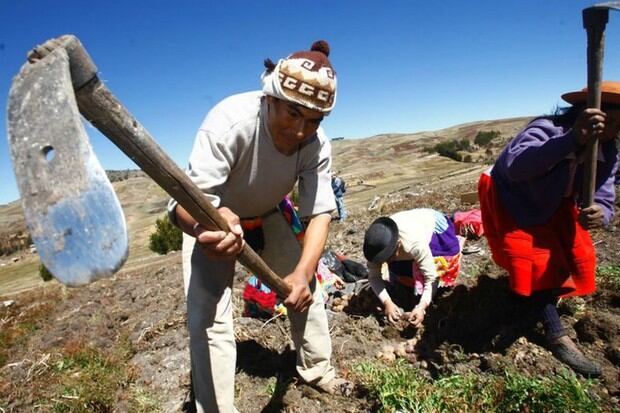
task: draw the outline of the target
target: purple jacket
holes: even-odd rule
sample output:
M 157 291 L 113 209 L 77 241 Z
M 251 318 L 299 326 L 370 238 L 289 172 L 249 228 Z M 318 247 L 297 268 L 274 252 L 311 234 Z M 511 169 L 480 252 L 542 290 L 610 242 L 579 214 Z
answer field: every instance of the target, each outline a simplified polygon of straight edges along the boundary
M 566 158 L 578 149 L 571 129 L 555 125 L 549 118 L 538 118 L 533 121 L 507 145 L 499 156 L 492 170 L 491 175 L 498 191 L 502 202 L 518 225 L 523 227 L 544 224 L 554 213 L 560 205 L 568 187 L 570 178 L 570 160 Z M 615 197 L 614 178 L 617 167 L 617 151 L 614 140 L 601 145 L 604 160 L 598 162 L 597 168 L 595 202 L 603 207 L 605 224 L 609 223 L 612 216 Z M 579 201 L 583 176 L 583 162 L 577 166 L 573 187 L 575 201 Z

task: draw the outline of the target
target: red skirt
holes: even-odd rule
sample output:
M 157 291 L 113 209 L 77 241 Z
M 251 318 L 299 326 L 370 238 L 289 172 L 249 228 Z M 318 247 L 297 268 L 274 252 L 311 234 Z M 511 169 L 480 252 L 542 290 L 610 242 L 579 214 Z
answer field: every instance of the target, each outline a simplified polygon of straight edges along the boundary
M 596 254 L 590 235 L 578 222 L 578 210 L 574 202 L 569 197 L 564 201 L 547 223 L 523 228 L 519 228 L 503 205 L 490 175 L 485 173 L 481 176 L 478 187 L 483 226 L 494 261 L 509 272 L 511 290 L 518 294 L 529 296 L 535 291 L 557 289 L 565 296 L 584 295 L 593 293 L 596 289 L 595 278 Z

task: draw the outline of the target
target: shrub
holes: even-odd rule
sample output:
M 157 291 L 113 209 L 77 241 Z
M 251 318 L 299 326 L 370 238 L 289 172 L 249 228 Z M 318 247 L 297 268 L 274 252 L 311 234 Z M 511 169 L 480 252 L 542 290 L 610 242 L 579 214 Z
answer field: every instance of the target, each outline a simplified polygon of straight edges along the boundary
M 46 282 L 47 282 L 53 279 L 53 276 L 46 267 L 42 264 L 40 264 L 39 267 L 39 274 L 43 281 Z
M 463 139 L 458 142 L 458 144 L 459 150 L 468 151 L 470 150 L 470 144 L 469 140 L 465 139 Z
M 156 231 L 150 235 L 149 242 L 149 248 L 156 253 L 163 255 L 171 251 L 181 250 L 182 244 L 182 231 L 171 223 L 167 215 L 162 218 L 156 220 Z
M 482 146 L 486 146 L 494 139 L 500 136 L 502 134 L 498 131 L 479 131 L 474 139 L 474 143 L 477 145 Z
M 443 156 L 448 157 L 457 161 L 462 161 L 462 156 L 458 151 L 468 151 L 470 148 L 470 143 L 466 138 L 461 140 L 452 140 L 439 143 L 434 146 L 434 150 L 440 155 Z

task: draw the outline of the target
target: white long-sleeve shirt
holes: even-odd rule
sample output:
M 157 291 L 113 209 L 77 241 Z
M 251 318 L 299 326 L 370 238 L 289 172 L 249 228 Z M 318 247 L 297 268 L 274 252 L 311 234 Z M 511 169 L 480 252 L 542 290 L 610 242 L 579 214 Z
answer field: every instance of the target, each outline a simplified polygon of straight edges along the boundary
M 226 206 L 242 218 L 261 216 L 276 206 L 292 189 L 299 179 L 299 214 L 304 217 L 332 211 L 336 206 L 331 186 L 331 146 L 322 129 L 318 129 L 316 135 L 310 138 L 291 156 L 284 155 L 276 149 L 266 123 L 266 104 L 261 91 L 234 95 L 221 101 L 209 112 L 198 131 L 189 161 L 188 175 L 206 195 L 215 207 Z M 172 199 L 168 206 L 170 216 L 174 223 L 176 202 Z
M 432 299 L 432 284 L 438 276 L 433 256 L 429 245 L 434 232 L 447 225 L 445 216 L 439 212 L 432 209 L 420 208 L 400 212 L 389 216 L 398 226 L 400 240 L 404 254 L 399 257 L 399 261 L 414 260 L 424 276 L 424 289 L 419 304 L 429 305 Z M 373 290 L 382 303 L 390 298 L 381 276 L 381 266 L 368 261 L 369 277 L 369 282 Z

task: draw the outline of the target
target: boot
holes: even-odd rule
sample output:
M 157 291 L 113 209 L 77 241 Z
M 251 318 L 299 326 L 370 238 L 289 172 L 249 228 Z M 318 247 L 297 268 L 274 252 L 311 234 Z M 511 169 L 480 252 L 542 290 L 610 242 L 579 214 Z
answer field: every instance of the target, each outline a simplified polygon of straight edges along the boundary
M 557 359 L 567 365 L 574 371 L 588 378 L 595 378 L 601 376 L 602 372 L 600 366 L 586 358 L 582 352 L 577 347 L 573 341 L 566 335 L 562 336 L 549 341 L 549 349 Z

